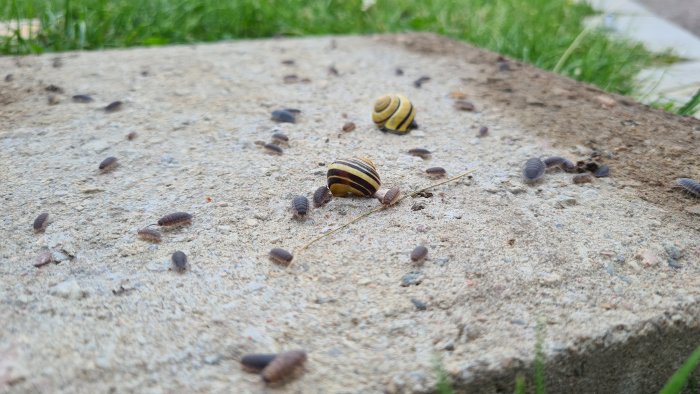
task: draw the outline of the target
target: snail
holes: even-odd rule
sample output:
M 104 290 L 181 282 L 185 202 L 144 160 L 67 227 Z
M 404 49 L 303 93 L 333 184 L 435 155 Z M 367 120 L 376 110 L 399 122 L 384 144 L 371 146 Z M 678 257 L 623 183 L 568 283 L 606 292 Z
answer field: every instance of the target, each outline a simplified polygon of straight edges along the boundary
M 374 123 L 384 131 L 388 131 L 398 134 L 405 134 L 411 129 L 416 127 L 414 120 L 416 114 L 416 110 L 412 103 L 404 95 L 397 94 L 383 96 L 376 100 L 372 114 L 372 119 Z
M 345 197 L 349 195 L 371 197 L 376 193 L 380 186 L 381 182 L 374 163 L 369 159 L 364 157 L 344 160 L 337 160 L 330 164 L 327 174 L 327 183 L 332 195 L 339 197 Z

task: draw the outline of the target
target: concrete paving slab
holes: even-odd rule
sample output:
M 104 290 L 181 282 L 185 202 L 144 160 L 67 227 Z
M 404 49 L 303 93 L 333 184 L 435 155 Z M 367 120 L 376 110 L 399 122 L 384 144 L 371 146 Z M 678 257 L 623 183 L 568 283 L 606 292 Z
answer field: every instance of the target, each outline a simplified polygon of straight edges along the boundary
M 13 76 L 0 83 L 0 174 L 2 206 L 0 233 L 0 321 L 0 390 L 10 392 L 268 392 L 259 376 L 242 371 L 238 361 L 244 353 L 304 348 L 310 356 L 304 374 L 275 391 L 303 393 L 432 392 L 435 386 L 434 360 L 439 357 L 459 392 L 511 392 L 516 374 L 531 372 L 538 324 L 543 326 L 548 392 L 654 393 L 700 341 L 700 223 L 692 210 L 700 201 L 671 187 L 676 176 L 700 177 L 700 120 L 677 117 L 513 61 L 499 62 L 497 55 L 427 33 L 369 37 L 328 37 L 245 41 L 204 45 L 65 54 L 58 69 L 53 56 L 0 57 L 0 69 Z M 293 195 L 310 193 L 325 182 L 326 167 L 335 159 L 361 155 L 373 158 L 385 187 L 399 185 L 405 192 L 430 184 L 423 170 L 442 165 L 450 176 L 474 168 L 474 175 L 370 216 L 302 251 L 301 244 L 378 205 L 375 199 L 335 199 L 300 222 L 288 211 Z M 574 185 L 571 174 L 553 172 L 531 187 L 520 180 L 520 169 L 526 158 L 560 154 L 573 160 L 594 159 L 611 166 L 611 177 Z M 369 118 L 375 98 L 393 91 L 408 95 L 418 110 L 419 129 L 402 136 L 379 132 Z M 138 240 L 135 231 L 176 210 L 194 214 L 192 225 L 165 232 L 159 245 Z M 267 155 L 255 142 L 268 141 L 274 131 L 286 132 L 290 140 L 282 155 Z M 294 250 L 294 264 L 283 269 L 267 259 L 271 247 Z M 272 109 L 300 108 L 297 124 L 275 124 L 269 119 Z M 182 274 L 169 270 L 169 258 L 176 249 L 187 253 L 191 269 Z M 429 247 L 428 260 L 420 267 L 410 262 L 409 253 L 417 243 Z M 31 226 L 39 212 L 49 212 L 51 221 L 44 233 L 35 233 Z M 477 110 L 456 111 L 452 98 L 463 94 Z M 98 164 L 111 155 L 121 164 L 111 172 L 99 173 Z M 434 153 L 427 161 L 405 153 L 416 146 Z M 59 261 L 37 268 L 32 265 L 46 251 Z M 116 100 L 124 102 L 120 111 L 107 113 L 103 107 Z M 71 102 L 78 93 L 92 96 L 91 103 Z M 348 120 L 357 123 L 354 132 L 340 131 Z M 431 77 L 417 89 L 412 82 L 423 76 Z M 490 128 L 487 137 L 475 137 L 482 126 Z M 402 286 L 402 278 L 411 274 L 414 285 Z

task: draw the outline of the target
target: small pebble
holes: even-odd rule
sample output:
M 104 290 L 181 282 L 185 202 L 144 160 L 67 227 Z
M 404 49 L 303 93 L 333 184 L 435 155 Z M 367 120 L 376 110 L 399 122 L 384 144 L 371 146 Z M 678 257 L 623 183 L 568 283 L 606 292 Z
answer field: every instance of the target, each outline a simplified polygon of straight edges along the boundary
M 404 72 L 401 68 L 396 68 L 395 71 L 395 75 L 400 76 L 401 76 L 405 73 Z
M 6 83 L 7 82 L 11 82 L 14 78 L 13 74 L 7 74 L 4 79 Z
M 422 283 L 423 275 L 418 271 L 412 271 L 403 276 L 401 280 L 401 286 L 403 287 L 407 287 L 413 285 L 418 285 Z
M 137 133 L 132 131 L 133 132 L 128 133 L 127 136 L 127 140 L 132 141 L 130 140 L 134 140 L 138 135 Z
M 356 126 L 354 122 L 348 122 L 344 124 L 342 128 L 342 131 L 346 132 L 350 132 L 356 129 Z
M 80 95 L 76 95 L 72 96 L 72 101 L 76 103 L 89 103 L 93 101 L 93 99 L 88 95 L 78 94 Z
M 574 184 L 578 184 L 591 183 L 593 178 L 588 174 L 577 174 L 579 175 L 575 175 L 572 179 Z
M 486 137 L 487 136 L 489 132 L 489 128 L 485 126 L 481 126 L 483 127 L 480 127 L 479 132 L 477 136 L 480 138 Z
M 47 99 L 48 104 L 51 105 L 56 105 L 60 103 L 60 101 L 56 95 L 49 95 Z
M 670 259 L 676 260 L 681 259 L 682 255 L 682 250 L 676 246 L 671 244 L 665 244 L 664 247 Z
M 283 150 L 279 145 L 272 143 L 268 143 L 263 146 L 267 153 L 274 155 L 281 155 L 283 154 Z
M 454 108 L 458 110 L 465 111 L 475 111 L 475 107 L 474 104 L 468 101 L 464 100 L 456 100 L 454 103 Z
M 104 107 L 105 112 L 110 113 L 115 112 L 121 109 L 122 107 L 122 102 L 120 101 L 115 101 L 105 106 L 107 107 Z
M 35 261 L 33 265 L 38 268 L 48 264 L 52 262 L 53 260 L 53 256 L 51 252 L 45 252 L 38 256 Z
M 427 308 L 427 304 L 415 298 L 411 298 L 411 301 L 417 309 L 418 310 L 426 310 Z
M 415 263 L 419 263 L 423 261 L 427 257 L 428 251 L 428 249 L 424 246 L 420 245 L 416 247 L 413 250 L 410 255 L 411 260 Z
M 421 88 L 422 84 L 430 80 L 431 78 L 427 76 L 421 76 L 421 77 L 413 82 L 414 86 L 417 88 Z
M 609 166 L 607 165 L 602 165 L 594 172 L 594 176 L 599 178 L 602 177 L 608 177 L 609 175 Z
M 271 117 L 272 120 L 277 122 L 284 123 L 294 123 L 296 122 L 296 118 L 294 114 L 288 110 L 284 109 L 279 109 L 281 110 L 276 110 L 272 112 Z

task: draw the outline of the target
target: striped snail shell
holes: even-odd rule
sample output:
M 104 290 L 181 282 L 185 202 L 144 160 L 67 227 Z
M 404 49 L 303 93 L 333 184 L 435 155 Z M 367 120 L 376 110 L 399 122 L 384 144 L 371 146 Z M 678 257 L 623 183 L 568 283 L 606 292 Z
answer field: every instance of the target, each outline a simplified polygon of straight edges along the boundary
M 410 128 L 415 127 L 414 121 L 416 110 L 410 101 L 404 95 L 397 94 L 383 96 L 376 100 L 372 114 L 372 119 L 375 124 L 383 130 L 399 134 L 404 134 L 408 132 Z
M 372 197 L 377 191 L 381 184 L 379 175 L 373 162 L 369 159 L 364 157 L 344 160 L 337 160 L 330 164 L 327 174 L 327 178 L 328 186 L 333 196 L 344 197 L 351 195 L 368 197 Z

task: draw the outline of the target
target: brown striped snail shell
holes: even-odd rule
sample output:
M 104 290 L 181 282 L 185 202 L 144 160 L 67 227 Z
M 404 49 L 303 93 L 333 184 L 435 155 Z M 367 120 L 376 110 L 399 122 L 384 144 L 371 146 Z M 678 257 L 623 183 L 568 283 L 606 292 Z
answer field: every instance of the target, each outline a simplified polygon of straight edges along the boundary
M 379 175 L 373 162 L 369 158 L 357 158 L 337 160 L 330 164 L 327 174 L 327 180 L 328 186 L 333 196 L 344 197 L 351 195 L 363 197 L 372 197 L 377 191 L 381 184 Z
M 399 94 L 392 94 L 383 96 L 376 100 L 373 108 L 372 117 L 373 122 L 384 131 L 388 131 L 398 134 L 406 134 L 410 129 L 415 127 L 414 121 L 416 113 L 416 109 L 407 97 Z

